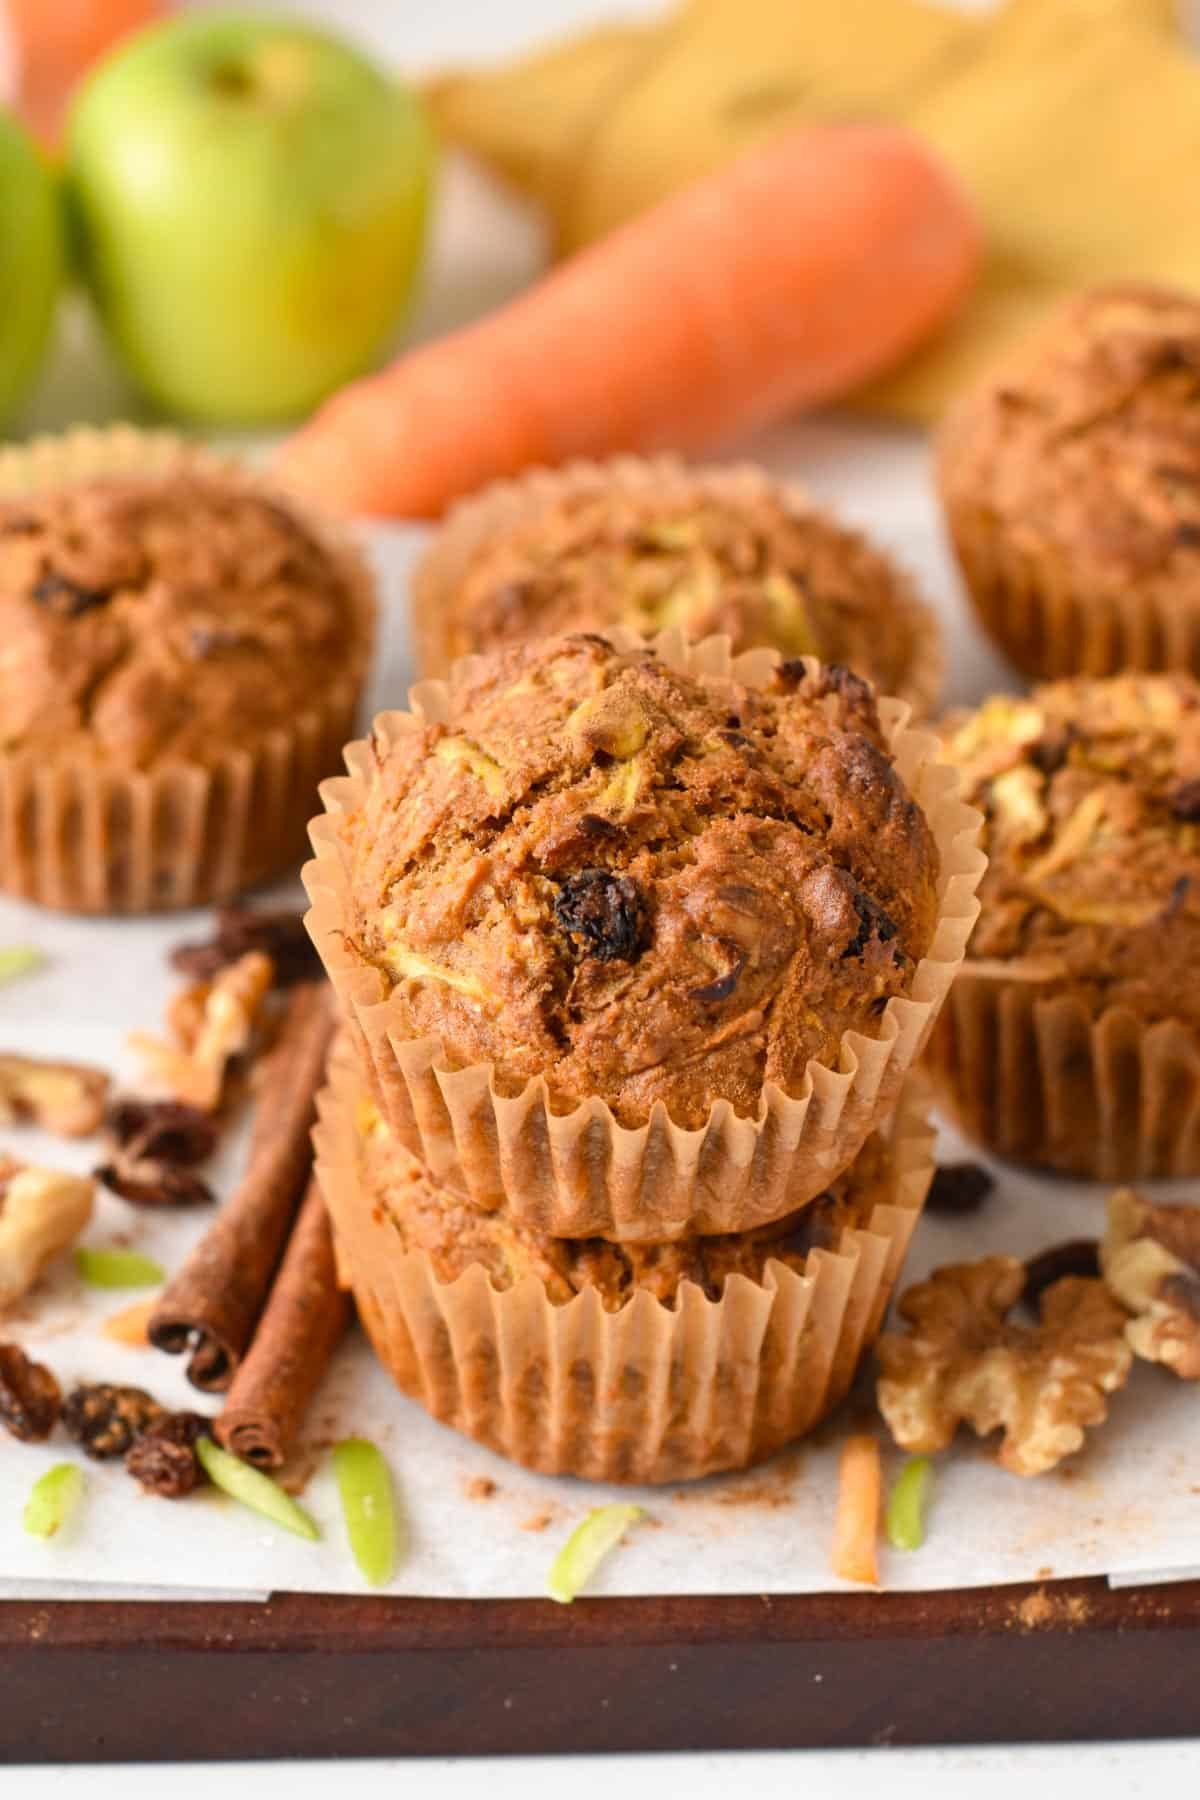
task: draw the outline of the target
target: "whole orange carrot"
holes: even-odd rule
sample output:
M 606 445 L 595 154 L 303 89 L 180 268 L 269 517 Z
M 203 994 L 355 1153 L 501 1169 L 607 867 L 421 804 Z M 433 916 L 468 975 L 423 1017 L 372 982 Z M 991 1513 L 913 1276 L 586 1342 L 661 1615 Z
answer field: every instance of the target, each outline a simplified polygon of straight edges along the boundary
M 277 467 L 282 480 L 341 512 L 433 517 L 458 495 L 530 465 L 629 450 L 698 451 L 797 409 L 844 393 L 903 357 L 948 316 L 969 288 L 979 256 L 974 214 L 949 175 L 912 134 L 885 125 L 839 124 L 792 129 L 678 193 L 551 273 L 526 294 L 480 322 L 413 351 L 334 397 L 281 449 Z

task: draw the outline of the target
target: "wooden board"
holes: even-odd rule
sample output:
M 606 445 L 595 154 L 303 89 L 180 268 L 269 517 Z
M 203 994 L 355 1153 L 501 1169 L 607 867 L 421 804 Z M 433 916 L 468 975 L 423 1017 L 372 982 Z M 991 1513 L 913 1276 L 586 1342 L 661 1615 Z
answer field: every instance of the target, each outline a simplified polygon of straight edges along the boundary
M 579 1752 L 955 1743 L 1153 1737 L 1200 1733 L 1200 1582 L 1113 1593 L 1100 1580 L 925 1594 L 584 1600 L 567 1609 L 543 1601 L 473 1602 L 292 1595 L 266 1604 L 0 1603 L 0 1761 L 118 1761 L 309 1756 Z

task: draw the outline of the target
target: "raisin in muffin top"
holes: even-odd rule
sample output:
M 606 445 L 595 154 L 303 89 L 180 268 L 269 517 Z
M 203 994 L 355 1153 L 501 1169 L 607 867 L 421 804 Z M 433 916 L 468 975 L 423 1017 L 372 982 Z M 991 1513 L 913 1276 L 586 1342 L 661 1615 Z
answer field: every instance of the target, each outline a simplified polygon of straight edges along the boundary
M 1096 1012 L 1120 1002 L 1145 1017 L 1200 1016 L 1200 767 L 1200 685 L 1183 674 L 1067 680 L 1036 688 L 1029 699 L 1000 696 L 947 724 L 947 753 L 964 775 L 964 798 L 983 808 L 989 865 L 981 887 L 982 914 L 968 949 L 968 964 L 1000 960 L 1007 968 L 1083 996 Z
M 348 875 L 347 948 L 382 975 L 400 1032 L 441 1038 L 449 1067 L 493 1062 L 500 1092 L 517 1093 L 531 1077 L 545 1076 L 552 1106 L 564 1111 L 593 1094 L 608 1102 L 620 1124 L 641 1125 L 659 1100 L 677 1123 L 697 1128 L 720 1097 L 742 1114 L 756 1114 L 765 1082 L 796 1091 L 811 1057 L 833 1064 L 847 1029 L 876 1034 L 887 999 L 906 992 L 934 934 L 939 858 L 926 820 L 890 762 L 870 688 L 844 670 L 783 663 L 765 688 L 675 672 L 650 650 L 619 651 L 602 638 L 584 634 L 504 649 L 463 665 L 445 723 L 417 722 L 377 739 L 359 806 L 340 817 Z
M 1134 283 L 1093 289 L 1068 303 L 1042 332 L 953 410 L 941 435 L 939 481 L 959 529 L 971 513 L 992 531 L 1003 527 L 1015 552 L 1064 559 L 1075 592 L 1102 597 L 1135 581 L 1194 592 L 1200 579 L 1200 301 L 1185 294 Z
M 137 768 L 168 758 L 202 762 L 242 738 L 292 724 L 358 652 L 361 633 L 345 574 L 334 557 L 283 504 L 218 477 L 191 473 L 98 479 L 0 501 L 0 744 L 8 752 L 30 751 L 49 761 L 83 758 Z
M 907 697 L 916 659 L 931 657 L 932 627 L 903 574 L 881 550 L 819 510 L 794 511 L 767 489 L 727 498 L 615 487 L 566 495 L 489 537 L 474 555 L 458 588 L 440 596 L 439 610 L 425 631 L 428 672 L 442 674 L 455 657 L 535 636 L 624 626 L 648 637 L 675 625 L 692 640 L 727 634 L 735 652 L 760 645 L 847 665 L 874 681 L 881 692 Z
M 456 1194 L 436 1184 L 418 1162 L 399 1144 L 369 1098 L 358 1105 L 355 1122 L 359 1179 L 365 1200 L 379 1207 L 406 1251 L 428 1254 L 437 1280 L 448 1284 L 479 1263 L 495 1288 L 504 1292 L 532 1273 L 545 1287 L 548 1300 L 559 1306 L 589 1287 L 596 1291 L 605 1311 L 616 1312 L 640 1289 L 672 1307 L 683 1281 L 694 1282 L 711 1300 L 721 1299 L 727 1279 L 736 1274 L 760 1283 L 768 1260 L 775 1259 L 802 1275 L 811 1250 L 839 1248 L 844 1230 L 868 1228 L 876 1206 L 894 1200 L 894 1167 L 886 1139 L 873 1133 L 847 1171 L 799 1211 L 754 1232 L 687 1238 L 664 1244 L 620 1244 L 601 1239 L 558 1239 L 519 1226 L 502 1211 L 482 1212 Z

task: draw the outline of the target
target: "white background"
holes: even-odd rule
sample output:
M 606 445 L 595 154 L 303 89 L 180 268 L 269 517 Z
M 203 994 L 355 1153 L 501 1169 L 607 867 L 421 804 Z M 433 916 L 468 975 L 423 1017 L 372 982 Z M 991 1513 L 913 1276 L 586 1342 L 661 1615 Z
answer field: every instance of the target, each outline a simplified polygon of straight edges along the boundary
M 359 1764 L 351 1774 L 357 1800 L 407 1790 L 432 1799 L 486 1792 L 493 1800 L 567 1793 L 574 1799 L 685 1788 L 698 1799 L 752 1787 L 760 1794 L 867 1796 L 884 1788 L 888 1800 L 948 1800 L 952 1794 L 1010 1795 L 1015 1784 L 1034 1780 L 1036 1793 L 1073 1782 L 1086 1785 L 1097 1798 L 1186 1792 L 1200 1770 L 1200 1739 L 1183 1744 L 1011 1749 L 779 1753 L 751 1755 Z M 607 8 L 591 0 L 291 0 L 291 8 L 336 21 L 390 60 L 416 72 L 444 61 L 487 58 L 516 49 L 603 11 L 646 12 L 645 0 Z M 423 334 L 443 327 L 510 291 L 536 266 L 540 239 L 532 221 L 450 170 L 432 272 L 414 327 Z M 75 1795 L 126 1800 L 168 1792 L 177 1800 L 224 1792 L 301 1800 L 328 1794 L 331 1783 L 346 1780 L 326 1764 L 8 1771 L 0 1779 L 5 1800 L 74 1800 Z M 760 448 L 773 467 L 799 475 L 820 493 L 840 497 L 855 463 L 854 496 L 870 490 L 875 525 L 887 537 L 888 511 L 908 511 L 924 471 L 921 449 L 901 434 L 882 433 L 869 445 L 832 422 L 785 431 Z M 95 364 L 90 341 L 71 332 L 35 410 L 36 422 L 51 426 L 122 403 L 119 387 Z M 996 670 L 965 636 L 954 683 L 960 694 L 986 686 Z M 863 448 L 869 449 L 870 481 L 862 482 Z

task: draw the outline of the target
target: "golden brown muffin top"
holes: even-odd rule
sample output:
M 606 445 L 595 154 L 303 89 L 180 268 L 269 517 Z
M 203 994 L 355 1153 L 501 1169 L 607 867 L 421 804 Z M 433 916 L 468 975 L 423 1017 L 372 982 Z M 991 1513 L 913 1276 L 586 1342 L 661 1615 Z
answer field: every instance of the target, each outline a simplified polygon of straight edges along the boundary
M 1135 283 L 1094 289 L 1067 304 L 1045 329 L 952 414 L 943 433 L 939 457 L 941 478 L 951 505 L 976 507 L 982 516 L 1003 521 L 1017 549 L 1056 547 L 1071 558 L 1072 587 L 1102 593 L 1147 578 L 1194 587 L 1200 576 L 1200 299 Z
M 964 771 L 964 798 L 983 809 L 989 865 L 981 888 L 982 913 L 968 950 L 969 961 L 998 961 L 1089 997 L 1097 1011 L 1108 1004 L 1127 1003 L 1147 1017 L 1200 1014 L 1200 685 L 1183 674 L 1063 681 L 1037 688 L 1029 699 L 1001 696 L 947 724 L 947 754 Z
M 894 1167 L 886 1139 L 874 1133 L 848 1170 L 800 1211 L 753 1232 L 688 1238 L 665 1244 L 619 1244 L 600 1239 L 559 1239 L 523 1228 L 502 1211 L 480 1212 L 456 1194 L 435 1184 L 416 1159 L 399 1144 L 372 1103 L 364 1098 L 356 1115 L 359 1174 L 363 1189 L 399 1235 L 405 1250 L 427 1253 L 439 1282 L 453 1282 L 475 1264 L 482 1265 L 493 1287 L 504 1292 L 532 1273 L 544 1286 L 551 1304 L 561 1305 L 589 1287 L 595 1289 L 605 1310 L 615 1312 L 641 1288 L 671 1307 L 683 1282 L 692 1281 L 711 1299 L 720 1299 L 729 1276 L 739 1274 L 758 1283 L 772 1258 L 801 1274 L 813 1249 L 838 1249 L 844 1230 L 868 1227 L 876 1205 L 893 1200 Z
M 615 488 L 567 495 L 488 540 L 473 558 L 458 590 L 449 596 L 444 628 L 447 659 L 539 635 L 624 626 L 648 638 L 674 625 L 695 641 L 714 634 L 729 635 L 735 652 L 760 645 L 849 665 L 890 695 L 903 690 L 917 651 L 919 607 L 904 576 L 883 552 L 818 510 L 794 512 L 768 491 L 749 492 L 737 501 L 697 495 L 686 501 L 651 490 L 636 493 Z
M 164 477 L 104 479 L 0 501 L 0 747 L 54 760 L 83 757 L 139 768 L 172 757 L 202 761 L 243 738 L 291 723 L 345 666 L 356 628 L 346 580 L 332 556 L 281 503 L 216 479 L 189 473 Z
M 600 637 L 582 635 L 502 649 L 465 666 L 445 723 L 416 724 L 375 749 L 362 806 L 342 817 L 351 891 L 346 944 L 384 977 L 401 1032 L 441 1038 L 450 1068 L 492 1062 L 502 1093 L 544 1075 L 553 1105 L 564 1110 L 595 1094 L 628 1126 L 644 1123 L 659 1100 L 678 1123 L 697 1128 L 722 1096 L 741 1114 L 756 1113 L 765 1082 L 795 1091 L 812 1056 L 831 1064 L 847 1029 L 875 1034 L 887 999 L 906 992 L 935 927 L 939 859 L 926 821 L 889 760 L 870 688 L 846 671 L 782 664 L 765 689 L 674 672 L 649 649 L 622 654 Z

